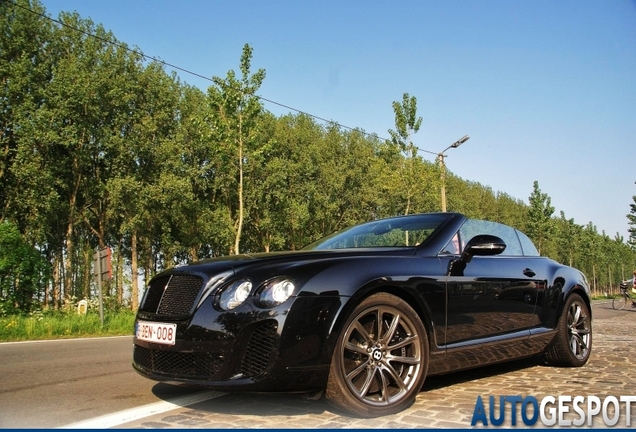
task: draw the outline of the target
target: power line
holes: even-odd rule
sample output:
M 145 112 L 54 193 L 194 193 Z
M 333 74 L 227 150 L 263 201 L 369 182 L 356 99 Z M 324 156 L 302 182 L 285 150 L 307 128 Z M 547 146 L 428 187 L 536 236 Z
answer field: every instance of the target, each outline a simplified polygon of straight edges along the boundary
M 13 5 L 40 17 L 47 19 L 59 25 L 109 44 L 139 55 L 145 58 L 161 64 L 168 67 L 207 81 L 214 82 L 211 78 L 189 70 L 152 56 L 146 54 L 141 51 L 130 48 L 126 45 L 110 40 L 74 27 L 44 14 L 18 4 L 13 0 L 8 0 Z M 390 141 L 386 138 L 381 137 L 375 133 L 369 133 L 359 128 L 350 127 L 321 117 L 307 112 L 272 100 L 258 95 L 253 95 L 261 100 L 298 113 L 303 114 L 326 123 L 331 124 L 337 127 L 359 132 L 370 137 L 374 136 L 381 140 Z M 429 154 L 438 155 L 437 153 L 417 147 L 418 150 Z

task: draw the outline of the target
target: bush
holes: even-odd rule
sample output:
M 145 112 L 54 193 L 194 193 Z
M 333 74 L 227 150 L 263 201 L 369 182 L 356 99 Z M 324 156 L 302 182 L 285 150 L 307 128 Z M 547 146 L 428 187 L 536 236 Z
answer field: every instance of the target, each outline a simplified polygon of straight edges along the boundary
M 50 266 L 41 254 L 33 247 L 24 241 L 15 225 L 6 221 L 0 224 L 0 316 L 30 311 L 34 302 L 34 296 L 40 287 L 47 283 L 50 273 Z

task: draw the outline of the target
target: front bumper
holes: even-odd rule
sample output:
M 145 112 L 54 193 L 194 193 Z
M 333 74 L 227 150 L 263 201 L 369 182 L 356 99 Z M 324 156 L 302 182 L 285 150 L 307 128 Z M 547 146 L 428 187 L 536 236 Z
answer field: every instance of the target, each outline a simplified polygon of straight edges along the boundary
M 340 297 L 299 296 L 275 308 L 267 310 L 259 309 L 248 302 L 235 310 L 223 312 L 216 310 L 210 301 L 203 302 L 190 319 L 172 321 L 166 316 L 158 316 L 140 311 L 136 320 L 177 323 L 175 345 L 164 345 L 134 338 L 133 367 L 141 375 L 153 380 L 179 384 L 197 385 L 224 391 L 235 390 L 264 391 L 307 391 L 325 387 L 331 355 L 326 348 L 332 323 L 342 304 Z

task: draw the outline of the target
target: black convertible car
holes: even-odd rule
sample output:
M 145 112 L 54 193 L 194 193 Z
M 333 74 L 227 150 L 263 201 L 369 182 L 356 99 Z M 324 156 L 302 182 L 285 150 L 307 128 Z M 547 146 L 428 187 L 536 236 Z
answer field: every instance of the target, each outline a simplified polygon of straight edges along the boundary
M 592 343 L 590 295 L 587 280 L 581 272 L 541 256 L 526 235 L 513 228 L 493 222 L 470 219 L 459 213 L 429 213 L 372 221 L 336 233 L 295 252 L 249 254 L 217 258 L 167 270 L 152 279 L 139 308 L 135 325 L 133 367 L 142 375 L 153 380 L 210 387 L 219 390 L 295 392 L 324 391 L 324 397 L 339 408 L 360 416 L 379 416 L 398 412 L 411 404 L 422 387 L 425 377 L 529 356 L 544 355 L 548 363 L 561 366 L 583 366 L 589 359 Z

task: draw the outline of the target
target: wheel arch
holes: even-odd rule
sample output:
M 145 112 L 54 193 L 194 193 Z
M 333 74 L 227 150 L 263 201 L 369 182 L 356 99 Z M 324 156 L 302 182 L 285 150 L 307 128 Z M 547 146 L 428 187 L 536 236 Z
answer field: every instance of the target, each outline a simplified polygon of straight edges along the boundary
M 395 283 L 387 284 L 382 281 L 374 281 L 366 284 L 355 292 L 340 309 L 332 324 L 326 346 L 325 359 L 331 359 L 339 336 L 342 331 L 346 321 L 357 306 L 368 297 L 378 293 L 387 293 L 395 296 L 405 301 L 417 314 L 425 328 L 428 342 L 429 353 L 435 349 L 434 323 L 431 318 L 431 312 L 425 300 L 419 296 L 413 290 Z
M 562 286 L 562 290 L 557 309 L 557 317 L 560 317 L 569 297 L 574 294 L 578 294 L 583 300 L 588 308 L 590 314 L 590 318 L 592 318 L 592 308 L 590 290 L 586 283 L 582 280 L 575 279 L 574 275 L 561 275 L 554 280 L 558 281 Z
M 591 318 L 593 317 L 593 313 L 592 308 L 591 299 L 586 290 L 581 286 L 576 284 L 570 288 L 564 300 L 564 305 L 568 297 L 573 294 L 577 294 L 583 299 L 587 306 L 589 311 L 590 317 Z

